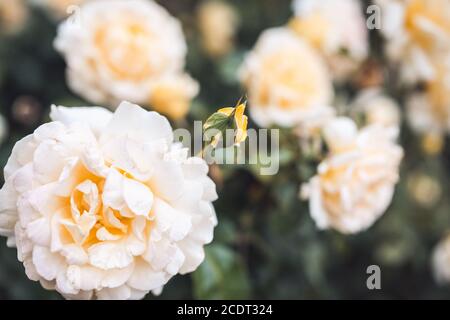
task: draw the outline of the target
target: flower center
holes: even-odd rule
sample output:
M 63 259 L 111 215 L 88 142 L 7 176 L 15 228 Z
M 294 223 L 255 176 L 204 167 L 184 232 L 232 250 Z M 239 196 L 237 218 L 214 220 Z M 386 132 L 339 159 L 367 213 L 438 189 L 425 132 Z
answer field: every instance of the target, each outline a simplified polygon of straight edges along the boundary
M 81 246 L 86 249 L 95 244 L 104 241 L 111 241 L 118 240 L 129 235 L 133 230 L 134 224 L 137 217 L 132 210 L 126 205 L 126 201 L 123 198 L 125 180 L 130 180 L 134 183 L 139 183 L 143 189 L 147 187 L 133 179 L 131 174 L 119 169 L 113 169 L 116 181 L 112 185 L 108 178 L 98 177 L 82 167 L 77 169 L 76 183 L 74 188 L 68 198 L 68 210 L 64 218 L 61 222 L 67 241 Z M 144 225 L 147 227 L 151 208 L 147 208 L 141 218 Z M 150 190 L 148 189 L 149 196 L 152 197 Z
M 161 54 L 159 47 L 155 44 L 156 38 L 148 29 L 137 23 L 132 21 L 126 21 L 122 23 L 118 22 L 99 27 L 95 35 L 95 43 L 101 56 L 101 60 L 104 61 L 113 74 L 119 79 L 125 80 L 140 81 L 145 79 L 151 75 L 157 75 L 164 70 L 166 63 L 163 59 L 164 54 Z
M 314 68 L 306 62 L 309 60 L 301 51 L 289 51 L 276 53 L 266 58 L 263 64 L 263 74 L 261 77 L 262 84 L 259 98 L 263 105 L 269 105 L 273 103 L 284 109 L 290 109 L 301 106 L 309 106 L 318 91 L 317 84 L 317 77 Z

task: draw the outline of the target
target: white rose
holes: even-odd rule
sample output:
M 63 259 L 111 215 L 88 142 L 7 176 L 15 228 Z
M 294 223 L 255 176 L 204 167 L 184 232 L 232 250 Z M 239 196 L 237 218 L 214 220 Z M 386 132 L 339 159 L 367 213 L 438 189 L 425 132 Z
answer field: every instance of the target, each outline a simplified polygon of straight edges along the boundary
M 293 0 L 294 17 L 291 22 L 290 25 L 300 36 L 314 45 L 325 57 L 333 75 L 336 80 L 344 80 L 354 72 L 366 58 L 368 54 L 368 34 L 365 20 L 359 0 L 323 0 L 319 1 L 315 0 Z
M 180 118 L 187 113 L 190 101 L 198 93 L 198 84 L 183 71 L 187 48 L 180 23 L 162 7 L 152 1 L 140 0 L 123 1 L 119 0 L 98 0 L 89 2 L 81 6 L 78 24 L 69 19 L 60 25 L 55 43 L 56 49 L 62 53 L 66 59 L 68 83 L 71 89 L 93 103 L 104 104 L 111 108 L 115 107 L 119 101 L 125 100 L 153 107 L 158 111 L 174 118 Z
M 443 240 L 440 241 L 434 250 L 432 257 L 432 268 L 433 274 L 437 282 L 440 284 L 450 283 L 450 236 L 446 236 Z
M 320 229 L 332 228 L 344 233 L 356 233 L 369 227 L 383 214 L 391 202 L 394 191 L 394 187 L 398 179 L 399 165 L 402 155 L 402 148 L 394 143 L 394 136 L 391 130 L 377 125 L 368 126 L 358 131 L 355 123 L 350 118 L 336 118 L 325 125 L 323 132 L 325 139 L 330 151 L 328 156 L 319 165 L 317 174 L 303 187 L 302 195 L 309 198 L 311 215 Z
M 354 111 L 362 112 L 365 116 L 366 123 L 370 125 L 373 124 L 377 124 L 389 128 L 399 128 L 401 117 L 399 106 L 394 99 L 384 94 L 380 88 L 372 88 L 360 91 L 354 101 L 352 102 L 351 107 Z
M 331 80 L 324 62 L 316 51 L 287 28 L 273 28 L 263 32 L 258 40 L 254 49 L 248 54 L 240 71 L 240 78 L 248 91 L 250 106 L 250 114 L 259 125 L 266 127 L 275 124 L 282 126 L 293 126 L 311 119 L 319 117 L 323 114 L 329 114 L 329 105 L 333 97 L 333 89 Z
M 447 0 L 376 0 L 376 4 L 380 5 L 382 18 L 381 25 L 381 31 L 387 42 L 386 48 L 388 57 L 394 62 L 400 64 L 401 75 L 404 81 L 409 84 L 424 80 L 430 80 L 434 78 L 436 70 L 434 69 L 433 62 L 444 59 L 448 59 L 450 55 L 450 2 Z
M 27 276 L 32 280 L 39 281 L 45 288 L 58 290 L 65 298 L 84 299 L 141 299 L 149 290 L 158 293 L 169 279 L 178 273 L 183 274 L 194 271 L 204 259 L 203 245 L 212 241 L 216 217 L 211 202 L 217 198 L 215 185 L 207 175 L 208 167 L 202 158 L 188 158 L 187 150 L 174 143 L 172 130 L 166 118 L 154 112 L 148 112 L 136 105 L 124 101 L 113 114 L 102 108 L 75 108 L 53 107 L 51 114 L 52 122 L 42 125 L 32 134 L 17 142 L 4 170 L 6 182 L 0 192 L 0 234 L 8 238 L 8 246 L 16 246 L 19 260 L 23 262 Z

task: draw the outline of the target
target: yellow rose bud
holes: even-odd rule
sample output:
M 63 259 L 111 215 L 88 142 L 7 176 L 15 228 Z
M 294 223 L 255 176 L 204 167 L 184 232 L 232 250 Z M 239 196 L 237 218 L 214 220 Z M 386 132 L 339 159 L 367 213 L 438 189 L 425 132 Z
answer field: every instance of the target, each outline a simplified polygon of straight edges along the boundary
M 244 141 L 247 137 L 247 130 L 248 118 L 244 114 L 246 106 L 246 103 L 243 103 L 234 108 L 230 107 L 223 108 L 218 110 L 219 113 L 222 113 L 228 116 L 232 116 L 234 113 L 234 125 L 236 129 L 235 142 L 237 145 Z
M 216 147 L 219 141 L 225 134 L 226 130 L 234 130 L 233 143 L 234 145 L 238 145 L 243 142 L 244 142 L 247 137 L 247 128 L 248 118 L 244 114 L 246 106 L 246 102 L 240 103 L 235 107 L 226 107 L 220 109 L 209 117 L 204 125 L 205 136 L 210 144 Z M 227 142 L 224 145 L 224 147 L 230 146 Z

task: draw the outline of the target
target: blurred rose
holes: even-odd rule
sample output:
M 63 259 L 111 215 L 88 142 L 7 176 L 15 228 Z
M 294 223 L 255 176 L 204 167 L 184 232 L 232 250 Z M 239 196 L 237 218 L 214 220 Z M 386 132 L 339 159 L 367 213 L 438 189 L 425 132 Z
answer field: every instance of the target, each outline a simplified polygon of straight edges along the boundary
M 401 73 L 403 80 L 409 83 L 414 83 L 420 80 L 433 80 L 436 76 L 436 70 L 433 65 L 434 61 L 449 59 L 450 55 L 450 2 L 447 0 L 376 0 L 376 3 L 381 6 L 382 24 L 381 31 L 387 41 L 387 55 L 393 61 L 401 65 Z
M 204 259 L 203 245 L 212 241 L 216 217 L 211 202 L 217 198 L 214 182 L 207 176 L 208 167 L 202 158 L 188 158 L 187 151 L 173 141 L 172 129 L 166 118 L 154 112 L 147 112 L 138 106 L 123 102 L 114 114 L 105 109 L 97 107 L 77 108 L 52 107 L 51 117 L 54 121 L 41 126 L 32 134 L 19 141 L 15 146 L 4 170 L 6 182 L 0 192 L 0 234 L 8 238 L 8 245 L 17 247 L 19 260 L 23 262 L 28 278 L 40 282 L 46 289 L 55 289 L 67 298 L 82 299 L 141 299 L 149 290 L 157 294 L 173 275 L 193 272 Z
M 24 25 L 28 16 L 28 10 L 26 0 L 7 0 L 9 1 L 2 0 L 0 3 L 0 33 L 4 33 L 11 34 L 19 31 Z
M 28 126 L 34 125 L 38 122 L 41 117 L 41 113 L 42 109 L 40 104 L 35 97 L 31 96 L 19 96 L 14 102 L 12 106 L 12 115 L 13 119 L 21 124 Z
M 425 84 L 425 90 L 422 92 L 413 94 L 407 101 L 407 115 L 412 128 L 421 133 L 428 133 L 433 132 L 438 134 L 442 134 L 450 132 L 450 60 L 448 65 L 440 63 L 436 68 L 436 74 L 434 78 Z
M 292 126 L 312 119 L 316 119 L 324 114 L 329 114 L 329 105 L 333 97 L 333 90 L 332 83 L 324 63 L 319 54 L 304 41 L 295 35 L 289 28 L 273 28 L 263 32 L 257 42 L 253 51 L 248 54 L 240 71 L 240 79 L 248 91 L 250 106 L 250 116 L 260 125 L 265 127 L 275 124 L 282 126 Z
M 234 43 L 234 37 L 236 32 L 238 21 L 237 13 L 231 5 L 222 1 L 213 0 L 204 2 L 203 2 L 199 8 L 198 13 L 198 23 L 202 38 L 202 44 L 207 53 L 213 57 L 222 56 L 226 54 L 233 49 Z
M 431 156 L 435 156 L 441 153 L 444 147 L 445 143 L 445 137 L 441 134 L 435 131 L 431 131 L 427 133 L 426 134 L 425 132 L 421 138 L 421 145 L 422 149 L 426 154 Z
M 366 124 L 378 124 L 385 127 L 395 128 L 399 127 L 401 118 L 400 109 L 395 100 L 383 93 L 381 88 L 371 88 L 359 92 L 352 104 L 352 111 L 361 111 L 364 115 Z
M 155 111 L 165 114 L 173 119 L 181 119 L 188 113 L 192 97 L 196 95 L 198 91 L 198 85 L 188 74 L 178 74 L 180 75 L 169 76 L 162 79 L 153 86 L 150 100 L 150 104 Z
M 432 267 L 434 276 L 436 280 L 439 284 L 446 284 L 450 283 L 450 234 L 440 241 L 434 250 L 432 257 Z
M 367 29 L 359 0 L 323 0 L 319 1 L 315 0 L 294 0 L 293 7 L 295 16 L 291 21 L 290 25 L 297 34 L 314 45 L 325 57 L 332 72 L 333 76 L 336 80 L 344 80 L 357 70 L 363 60 L 365 60 L 368 54 L 368 34 Z
M 326 123 L 332 119 L 336 116 L 336 112 L 333 108 L 329 108 L 322 113 L 317 117 L 313 117 L 304 122 L 299 125 L 294 129 L 294 133 L 301 138 L 309 139 L 310 138 L 320 138 L 322 129 L 325 123 Z
M 367 229 L 383 214 L 391 202 L 395 185 L 398 180 L 399 165 L 403 152 L 401 147 L 395 144 L 394 139 L 395 135 L 392 130 L 376 125 L 368 126 L 358 131 L 355 123 L 350 118 L 336 118 L 325 125 L 323 132 L 330 154 L 318 165 L 318 172 L 302 190 L 303 196 L 309 198 L 311 215 L 320 229 L 332 228 L 344 233 L 355 233 Z
M 408 190 L 413 199 L 421 206 L 425 208 L 431 208 L 437 204 L 441 197 L 442 193 L 442 189 L 438 180 L 431 176 L 425 173 L 420 172 L 416 172 L 409 177 L 407 183 Z
M 99 104 L 106 104 L 111 108 L 117 105 L 118 101 L 125 100 L 152 106 L 160 112 L 176 119 L 185 116 L 191 99 L 198 93 L 198 84 L 183 71 L 185 62 L 186 46 L 180 23 L 163 8 L 153 1 L 139 0 L 124 1 L 116 0 L 90 1 L 81 7 L 81 24 L 75 24 L 69 19 L 59 27 L 55 47 L 65 56 L 68 67 L 67 74 L 70 88 L 90 101 Z

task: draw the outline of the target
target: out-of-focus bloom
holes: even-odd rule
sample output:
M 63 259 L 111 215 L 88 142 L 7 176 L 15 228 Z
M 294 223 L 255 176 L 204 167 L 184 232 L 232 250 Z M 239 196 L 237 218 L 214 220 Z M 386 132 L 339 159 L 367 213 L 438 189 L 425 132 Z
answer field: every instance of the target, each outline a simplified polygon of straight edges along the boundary
M 434 78 L 426 83 L 424 92 L 416 93 L 411 96 L 407 102 L 407 115 L 410 123 L 413 128 L 420 133 L 428 133 L 433 132 L 439 134 L 444 134 L 450 132 L 450 59 L 448 65 L 440 64 L 436 67 L 437 72 Z
M 90 1 L 92 0 L 30 0 L 30 2 L 42 8 L 48 12 L 54 19 L 59 20 L 69 16 L 70 15 L 74 15 L 81 14 L 77 7 L 86 2 Z M 76 19 L 79 18 L 75 16 L 72 18 Z
M 418 172 L 411 175 L 408 179 L 407 187 L 410 194 L 415 201 L 420 205 L 425 208 L 432 208 L 439 200 L 442 194 L 442 189 L 438 180 L 427 174 Z
M 421 146 L 423 151 L 428 155 L 434 156 L 440 154 L 443 149 L 445 143 L 443 135 L 437 132 L 433 131 L 427 133 L 426 134 L 425 132 L 421 138 Z
M 344 80 L 355 71 L 366 58 L 368 54 L 368 34 L 364 16 L 363 15 L 359 0 L 342 0 L 338 1 L 332 0 L 293 0 L 293 7 L 295 17 L 291 20 L 290 25 L 296 33 L 314 45 L 325 57 L 336 80 Z
M 329 108 L 326 110 L 317 117 L 311 118 L 297 126 L 294 130 L 294 133 L 299 137 L 303 139 L 317 138 L 321 139 L 322 129 L 324 125 L 336 116 L 336 112 L 333 108 Z
M 328 113 L 324 113 L 319 117 L 311 119 L 301 124 L 293 129 L 293 133 L 299 138 L 299 143 L 303 157 L 314 159 L 320 159 L 323 154 L 323 148 L 324 144 L 322 134 L 322 130 L 323 126 L 336 116 L 335 110 L 330 108 Z
M 401 64 L 401 73 L 403 80 L 410 84 L 420 80 L 432 80 L 436 75 L 436 70 L 433 65 L 434 61 L 444 60 L 449 58 L 450 54 L 450 2 L 447 0 L 376 0 L 376 4 L 380 5 L 382 18 L 381 31 L 387 41 L 387 55 L 393 62 Z
M 395 135 L 391 129 L 376 125 L 367 126 L 359 131 L 354 123 L 350 118 L 335 118 L 325 125 L 323 133 L 330 153 L 319 165 L 317 174 L 302 189 L 302 195 L 310 200 L 310 212 L 319 229 L 333 228 L 343 233 L 355 233 L 368 228 L 383 214 L 391 202 L 395 185 L 398 179 L 399 167 L 403 152 L 401 147 L 395 143 Z
M 258 40 L 254 49 L 248 54 L 240 71 L 240 79 L 248 91 L 250 107 L 250 116 L 260 125 L 265 127 L 275 124 L 288 127 L 320 117 L 324 114 L 329 113 L 329 105 L 333 97 L 333 86 L 325 64 L 318 53 L 304 41 L 287 28 L 273 28 L 263 32 Z
M 198 84 L 188 74 L 179 74 L 177 75 L 165 77 L 155 84 L 152 89 L 149 105 L 156 111 L 166 115 L 172 119 L 176 120 L 184 118 L 189 110 L 192 98 L 197 95 L 199 88 Z
M 450 283 L 450 235 L 448 235 L 440 241 L 434 250 L 432 257 L 432 266 L 433 274 L 436 280 L 440 284 L 446 284 Z
M 203 245 L 213 240 L 213 228 L 217 223 L 212 201 L 217 198 L 214 182 L 207 176 L 208 167 L 203 159 L 187 156 L 187 150 L 173 142 L 173 132 L 167 119 L 155 112 L 149 112 L 135 105 L 123 101 L 114 114 L 100 107 L 75 108 L 53 107 L 51 114 L 52 122 L 42 125 L 32 134 L 19 141 L 15 146 L 4 170 L 6 182 L 0 192 L 0 234 L 8 238 L 7 245 L 17 247 L 19 260 L 23 262 L 28 277 L 41 283 L 46 289 L 55 289 L 68 299 L 140 299 L 149 291 L 158 293 L 169 279 L 178 273 L 183 274 L 194 271 L 204 259 Z
M 22 29 L 25 23 L 28 16 L 28 10 L 26 0 L 4 0 L 0 2 L 0 33 L 12 34 Z
M 361 111 L 364 115 L 365 119 L 365 123 L 369 125 L 374 124 L 378 124 L 385 127 L 398 128 L 400 124 L 400 110 L 398 104 L 390 97 L 382 93 L 381 88 L 372 88 L 361 91 L 360 92 L 352 104 L 352 111 Z
M 174 118 L 181 118 L 187 113 L 191 99 L 198 93 L 198 84 L 183 71 L 187 49 L 180 23 L 162 7 L 152 1 L 140 0 L 121 1 L 117 0 L 101 0 L 88 2 L 81 7 L 81 23 L 76 25 L 68 19 L 59 28 L 55 46 L 65 57 L 68 66 L 67 73 L 69 85 L 76 92 L 90 101 L 99 104 L 105 104 L 112 108 L 122 99 L 145 105 L 149 105 L 159 112 Z
M 41 117 L 41 113 L 42 109 L 41 105 L 35 97 L 31 96 L 19 96 L 14 102 L 12 106 L 12 116 L 14 120 L 21 124 L 28 126 L 33 126 L 38 122 Z
M 226 107 L 220 109 L 208 118 L 203 127 L 205 136 L 215 147 L 221 138 L 226 137 L 226 130 L 233 130 L 233 145 L 240 145 L 247 137 L 247 130 L 248 118 L 244 114 L 246 106 L 246 103 L 240 103 L 235 107 Z M 211 134 L 207 133 L 211 130 Z
M 238 16 L 236 10 L 229 4 L 223 1 L 214 0 L 203 2 L 198 9 L 198 23 L 202 39 L 202 44 L 205 50 L 210 56 L 217 57 L 223 56 L 232 50 L 234 46 L 234 38 L 238 25 Z

